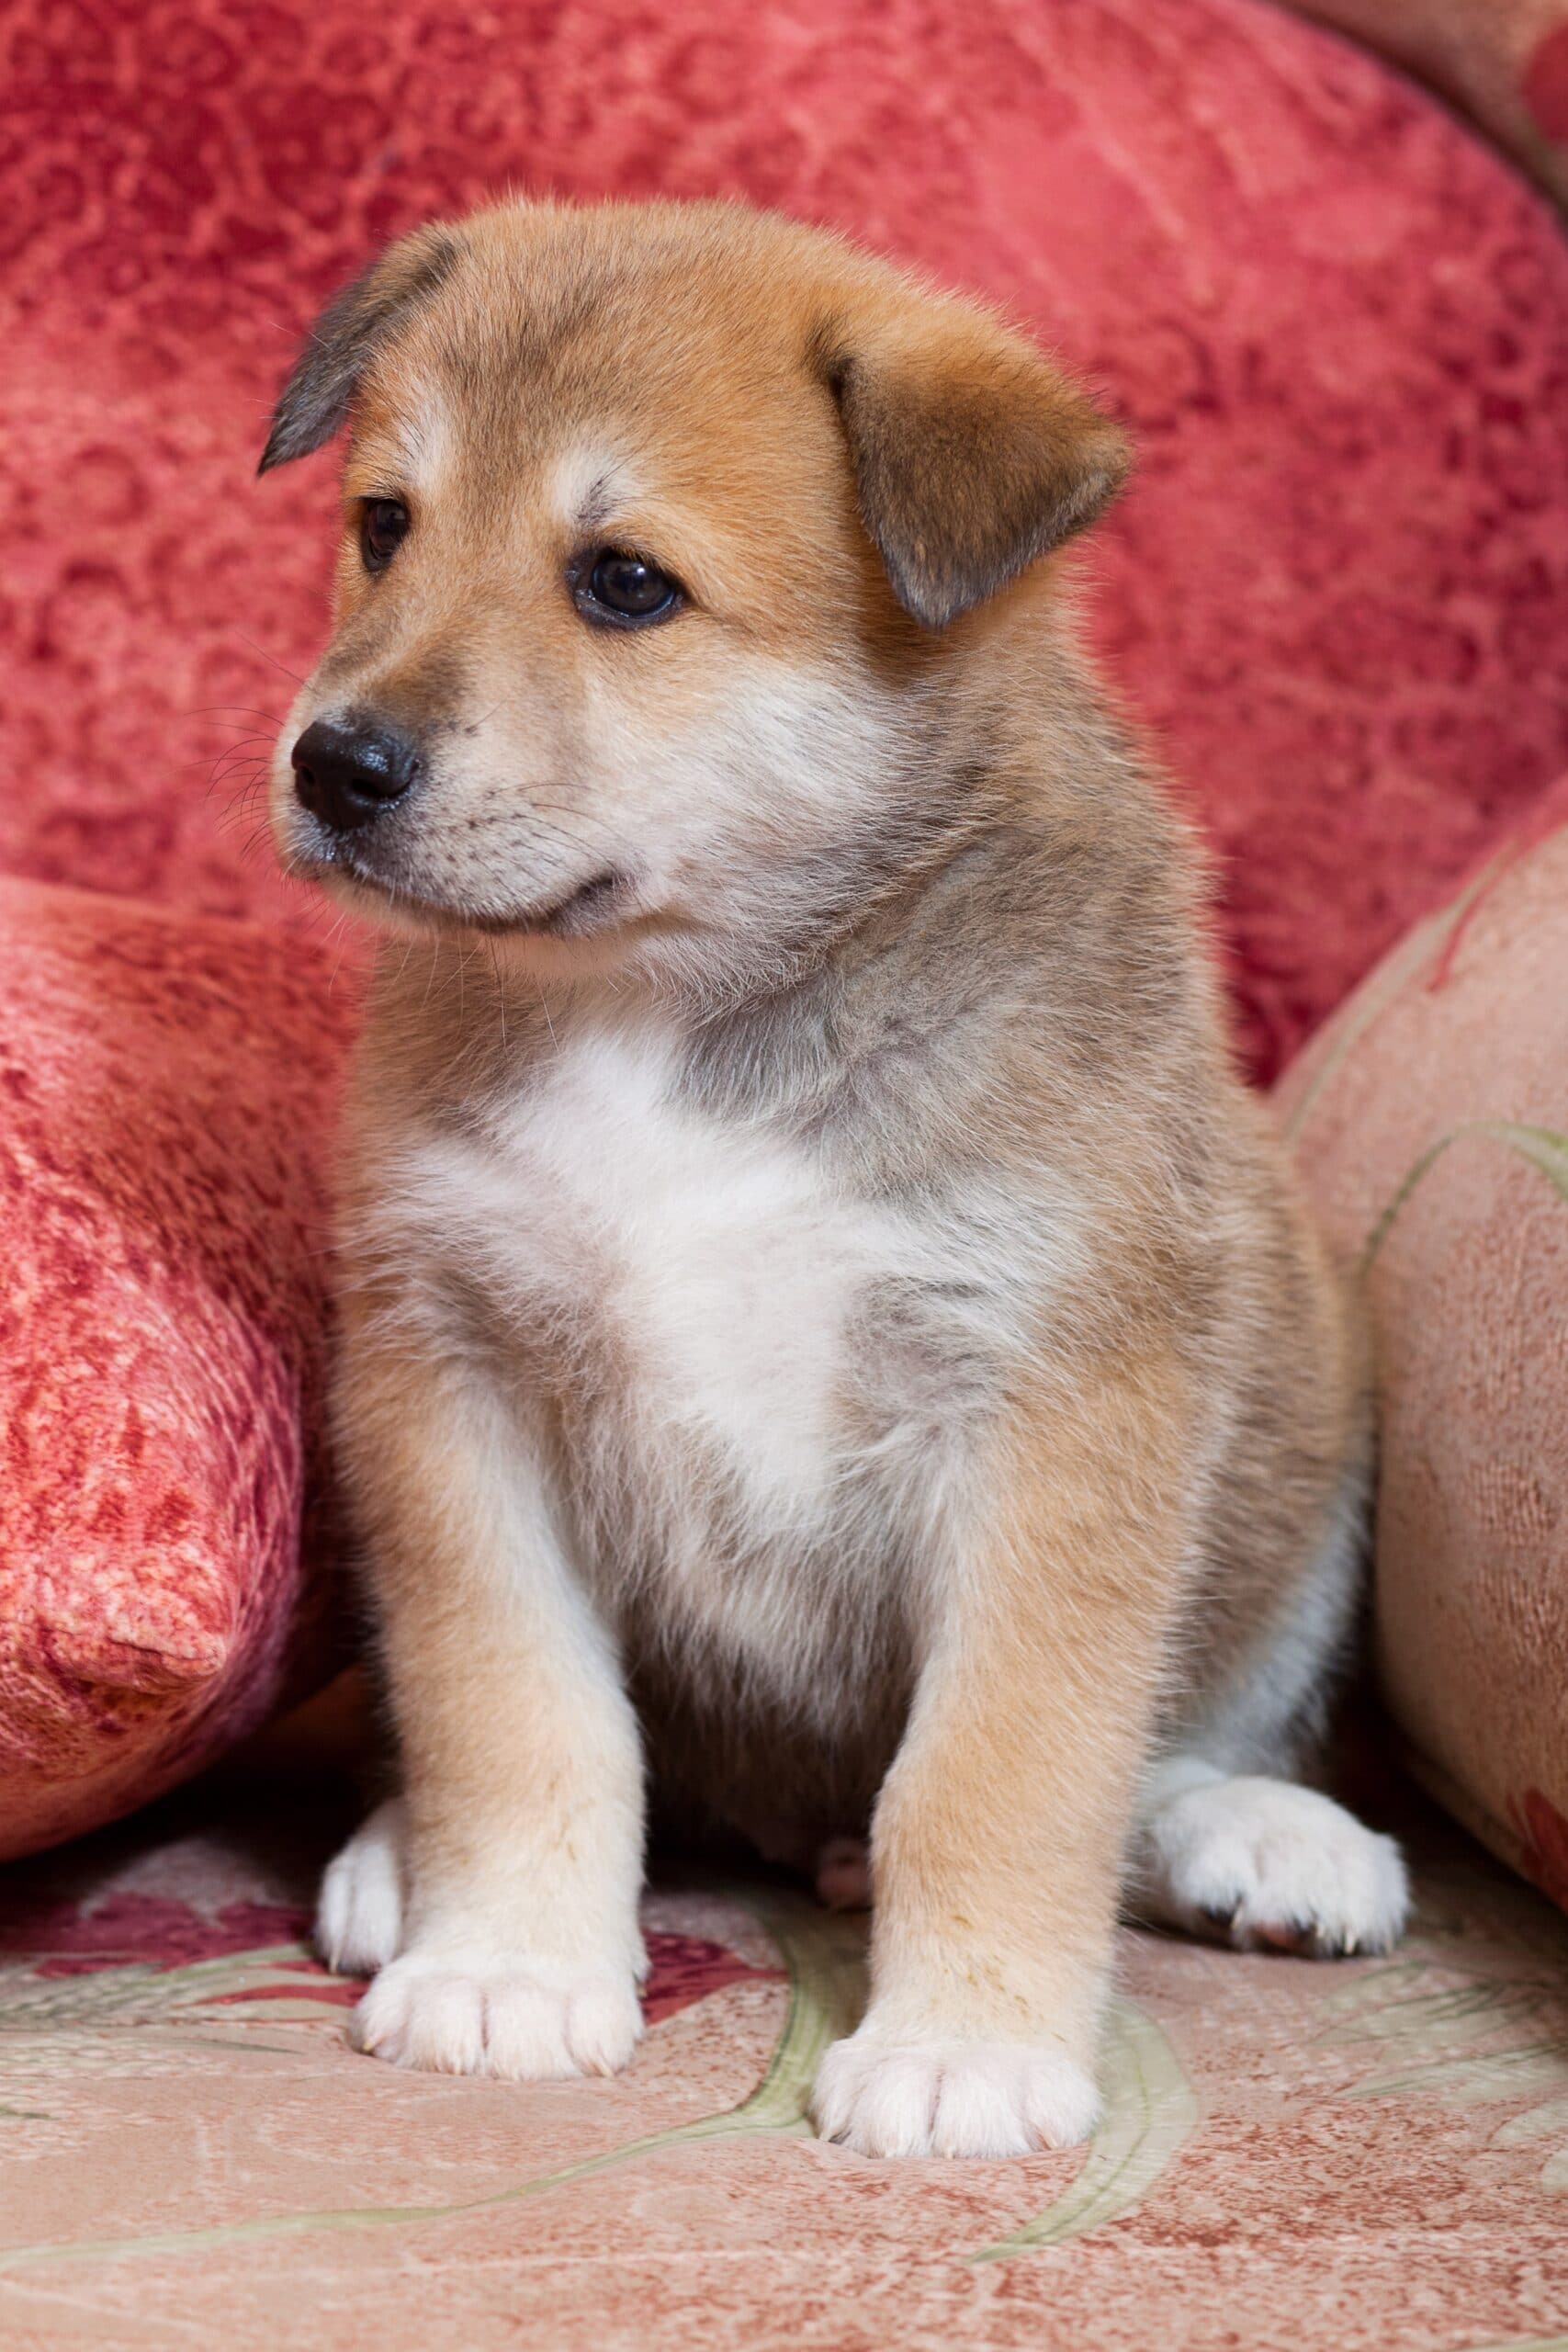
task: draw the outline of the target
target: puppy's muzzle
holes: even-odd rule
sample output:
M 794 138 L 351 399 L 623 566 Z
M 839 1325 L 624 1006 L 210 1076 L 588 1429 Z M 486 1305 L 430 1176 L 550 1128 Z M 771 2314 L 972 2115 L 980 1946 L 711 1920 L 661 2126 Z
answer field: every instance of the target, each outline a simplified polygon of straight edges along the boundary
M 345 721 L 316 720 L 300 734 L 290 752 L 298 800 L 312 815 L 336 833 L 362 830 L 405 797 L 422 775 L 423 763 L 414 743 L 402 730 L 387 722 L 355 718 Z

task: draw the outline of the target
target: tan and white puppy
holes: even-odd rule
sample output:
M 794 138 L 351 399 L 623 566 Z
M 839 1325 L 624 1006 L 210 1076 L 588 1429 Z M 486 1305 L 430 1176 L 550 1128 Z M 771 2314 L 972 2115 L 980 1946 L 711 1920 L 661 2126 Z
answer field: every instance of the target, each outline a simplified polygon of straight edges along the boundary
M 280 401 L 265 465 L 303 455 L 352 419 L 334 639 L 292 715 L 276 763 L 275 819 L 286 862 L 397 933 L 379 962 L 348 1126 L 338 1422 L 400 1741 L 404 1784 L 328 1873 L 321 1935 L 334 1961 L 378 1973 L 356 2016 L 361 2047 L 408 2065 L 535 2078 L 623 2067 L 637 2041 L 645 1788 L 844 1876 L 842 1838 L 869 1831 L 874 1900 L 870 2008 L 818 2077 L 818 2126 L 864 2153 L 1001 2155 L 1085 2135 L 1118 1905 L 1236 1943 L 1341 1953 L 1387 1947 L 1407 1906 L 1397 1850 L 1291 1779 L 1353 1618 L 1367 1451 L 1359 1353 L 1344 1302 L 1266 1123 L 1226 1061 L 1191 844 L 1085 675 L 1055 550 L 1108 503 L 1125 468 L 1119 434 L 1022 339 L 822 234 L 737 207 L 510 205 L 399 243 L 320 322 Z

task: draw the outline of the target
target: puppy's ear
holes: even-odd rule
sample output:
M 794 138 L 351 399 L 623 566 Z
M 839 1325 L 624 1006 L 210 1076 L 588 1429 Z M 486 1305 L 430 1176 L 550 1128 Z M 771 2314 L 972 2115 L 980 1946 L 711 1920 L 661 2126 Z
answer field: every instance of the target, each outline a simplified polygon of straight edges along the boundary
M 900 604 L 923 626 L 939 630 L 1095 518 L 1115 494 L 1128 470 L 1129 452 L 1122 433 L 1028 343 L 966 305 L 941 300 L 912 302 L 862 326 L 852 315 L 819 340 L 818 353 L 847 436 L 862 515 Z
M 389 248 L 364 274 L 336 296 L 309 333 L 303 349 L 278 398 L 258 473 L 311 453 L 330 438 L 345 422 L 366 360 L 399 319 L 445 280 L 462 250 L 457 234 L 441 224 L 432 224 L 411 233 Z

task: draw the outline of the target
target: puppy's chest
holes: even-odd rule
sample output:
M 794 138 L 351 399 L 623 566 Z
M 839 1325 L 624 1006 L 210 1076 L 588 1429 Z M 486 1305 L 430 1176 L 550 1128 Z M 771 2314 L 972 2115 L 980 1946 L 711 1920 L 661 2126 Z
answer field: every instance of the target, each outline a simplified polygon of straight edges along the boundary
M 629 1474 L 671 1493 L 717 1481 L 730 1510 L 794 1526 L 827 1505 L 841 1476 L 869 1304 L 915 1281 L 930 1245 L 899 1216 L 845 1196 L 810 1150 L 752 1122 L 717 1117 L 682 1097 L 675 1043 L 654 1027 L 563 1037 L 550 1061 L 493 1122 L 483 1249 L 520 1328 L 536 1341 L 585 1445 L 616 1453 Z M 602 1487 L 614 1472 L 599 1462 Z

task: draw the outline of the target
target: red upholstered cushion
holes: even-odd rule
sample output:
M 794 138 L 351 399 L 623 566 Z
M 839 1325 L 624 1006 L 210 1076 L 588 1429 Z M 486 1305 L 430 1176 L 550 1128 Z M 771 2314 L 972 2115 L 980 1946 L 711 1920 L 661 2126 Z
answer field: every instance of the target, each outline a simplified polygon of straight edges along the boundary
M 333 1662 L 322 1529 L 302 1521 L 313 1477 L 324 1340 L 322 1165 L 344 1029 L 323 953 L 248 924 L 190 919 L 12 880 L 0 884 L 0 1855 L 25 1851 L 113 1815 L 188 1773 Z
M 737 190 L 837 224 L 999 300 L 1109 388 L 1141 437 L 1140 479 L 1101 540 L 1099 637 L 1230 864 L 1223 910 L 1248 1046 L 1269 1070 L 1568 757 L 1568 254 L 1544 205 L 1480 139 L 1379 60 L 1259 0 L 577 0 L 440 8 L 414 0 L 13 0 L 0 40 L 10 125 L 0 158 L 0 498 L 9 553 L 0 613 L 17 761 L 0 805 L 0 865 L 212 910 L 276 911 L 284 894 L 222 813 L 321 636 L 331 463 L 251 485 L 270 396 L 317 301 L 390 233 L 510 186 L 575 193 Z M 202 789 L 220 744 L 237 747 L 210 797 Z

